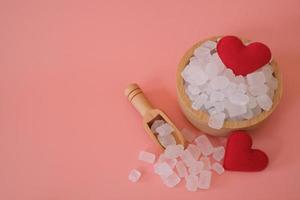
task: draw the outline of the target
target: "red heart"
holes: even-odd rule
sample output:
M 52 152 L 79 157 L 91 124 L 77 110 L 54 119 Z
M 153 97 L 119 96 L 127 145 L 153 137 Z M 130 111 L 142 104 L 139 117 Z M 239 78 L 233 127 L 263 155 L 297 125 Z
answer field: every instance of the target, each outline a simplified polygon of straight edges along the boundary
M 252 144 L 252 140 L 250 136 L 244 131 L 235 131 L 228 139 L 226 149 L 223 166 L 226 170 L 237 171 L 260 171 L 264 169 L 268 164 L 268 158 L 266 154 L 262 151 L 257 149 L 253 149 L 251 148 Z
M 269 48 L 265 45 L 261 43 L 256 42 L 252 43 L 247 46 L 244 45 L 242 41 L 238 38 L 234 36 L 225 36 L 218 42 L 217 47 L 217 51 L 222 61 L 228 68 L 232 69 L 235 75 L 242 75 L 244 76 L 250 73 L 255 71 L 269 62 L 271 58 L 271 52 Z

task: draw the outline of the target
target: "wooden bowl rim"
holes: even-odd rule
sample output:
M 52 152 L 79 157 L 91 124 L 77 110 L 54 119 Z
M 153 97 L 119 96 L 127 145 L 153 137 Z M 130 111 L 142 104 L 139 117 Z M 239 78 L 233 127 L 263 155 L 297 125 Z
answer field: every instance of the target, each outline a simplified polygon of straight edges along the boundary
M 185 92 L 184 85 L 184 81 L 182 77 L 181 78 L 181 73 L 188 63 L 190 58 L 193 56 L 194 50 L 200 46 L 203 43 L 209 40 L 215 41 L 216 42 L 218 38 L 220 38 L 223 36 L 217 36 L 209 38 L 200 41 L 195 44 L 190 48 L 186 52 L 180 61 L 177 69 L 176 78 L 177 95 L 179 100 L 192 116 L 196 120 L 207 124 L 209 118 L 208 113 L 201 111 L 194 110 L 191 106 L 191 102 Z M 246 120 L 237 121 L 229 120 L 225 120 L 224 124 L 222 129 L 242 129 L 254 126 L 259 123 L 266 119 L 275 109 L 278 105 L 280 101 L 282 94 L 282 76 L 280 72 L 276 61 L 273 58 L 270 63 L 274 71 L 274 75 L 278 81 L 278 87 L 275 91 L 273 98 L 273 103 L 272 108 L 268 111 L 262 111 L 262 113 L 250 119 Z M 245 39 L 241 39 L 245 42 L 247 42 L 250 40 Z

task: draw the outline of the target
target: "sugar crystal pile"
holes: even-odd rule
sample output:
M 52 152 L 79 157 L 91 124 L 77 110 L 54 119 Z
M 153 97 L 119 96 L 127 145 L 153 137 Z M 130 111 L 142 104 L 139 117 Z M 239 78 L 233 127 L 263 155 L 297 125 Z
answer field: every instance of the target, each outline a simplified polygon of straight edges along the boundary
M 225 154 L 225 150 L 223 146 L 218 146 L 214 147 L 206 135 L 201 135 L 197 137 L 194 133 L 187 129 L 183 129 L 182 132 L 185 138 L 190 142 L 186 148 L 186 149 L 181 145 L 174 143 L 167 144 L 163 153 L 160 154 L 157 159 L 155 154 L 141 150 L 138 156 L 139 160 L 149 164 L 153 164 L 153 170 L 160 178 L 163 184 L 170 188 L 172 188 L 179 184 L 181 181 L 185 181 L 185 186 L 188 191 L 196 191 L 199 189 L 209 189 L 212 181 L 212 172 L 220 175 L 224 173 L 224 169 L 221 162 Z M 161 120 L 157 120 L 151 125 L 154 131 L 158 130 L 159 133 L 167 134 L 164 137 L 172 135 L 172 129 L 166 125 L 168 124 Z M 128 177 L 131 182 L 137 182 L 141 176 L 141 172 L 135 169 L 132 169 Z M 163 129 L 163 131 L 159 130 Z
M 261 112 L 270 110 L 272 108 L 274 92 L 277 89 L 278 81 L 273 74 L 273 69 L 271 65 L 267 64 L 261 68 L 254 72 L 249 74 L 245 77 L 240 75 L 236 76 L 231 69 L 227 68 L 222 62 L 216 50 L 217 43 L 213 41 L 206 41 L 194 51 L 194 55 L 190 58 L 189 62 L 181 74 L 184 80 L 185 91 L 191 102 L 191 105 L 194 110 L 200 110 L 209 114 L 209 118 L 208 125 L 215 129 L 222 129 L 225 120 L 232 120 L 237 121 L 250 119 L 260 114 Z

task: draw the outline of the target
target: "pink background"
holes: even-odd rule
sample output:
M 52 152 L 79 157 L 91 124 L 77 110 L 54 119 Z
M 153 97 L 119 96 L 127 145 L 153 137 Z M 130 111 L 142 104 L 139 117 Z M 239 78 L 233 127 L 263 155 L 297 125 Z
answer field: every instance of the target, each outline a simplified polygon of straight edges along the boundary
M 0 6 L 0 200 L 24 200 L 47 199 L 51 200 L 142 199 L 231 199 L 300 199 L 300 165 L 299 154 L 300 150 L 298 125 L 299 127 L 300 97 L 299 59 L 300 51 L 300 0 L 291 0 L 263 1 L 259 0 L 245 1 L 218 1 L 214 0 L 172 1 L 143 1 L 139 0 L 119 1 L 70 1 L 25 1 L 1 0 Z M 123 90 L 129 82 L 138 82 L 154 105 L 164 110 L 179 128 L 191 127 L 181 113 L 176 101 L 175 82 L 176 66 L 184 52 L 194 43 L 204 38 L 222 34 L 233 34 L 266 43 L 271 49 L 282 70 L 284 81 L 284 94 L 280 106 L 266 123 L 252 134 L 255 146 L 264 150 L 270 156 L 270 164 L 264 172 L 254 173 L 227 172 L 221 176 L 214 176 L 211 190 L 194 192 L 187 192 L 183 183 L 173 189 L 166 188 L 152 171 L 152 167 L 137 160 L 138 151 L 144 149 L 158 152 L 143 130 L 141 118 L 123 95 Z M 127 180 L 128 171 L 136 167 L 144 172 L 141 182 L 134 184 Z

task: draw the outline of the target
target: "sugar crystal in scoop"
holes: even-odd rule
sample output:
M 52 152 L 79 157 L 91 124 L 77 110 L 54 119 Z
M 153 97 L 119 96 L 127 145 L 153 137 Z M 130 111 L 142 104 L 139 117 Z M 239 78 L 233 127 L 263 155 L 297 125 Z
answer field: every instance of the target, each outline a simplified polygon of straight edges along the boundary
M 140 151 L 139 156 L 139 160 L 146 162 L 151 164 L 154 163 L 156 156 L 154 154 L 144 151 Z
M 151 126 L 151 128 L 152 132 L 156 132 L 156 128 L 157 128 L 164 124 L 166 122 L 163 120 L 155 120 Z
M 173 127 L 169 124 L 167 123 L 165 123 L 156 128 L 156 132 L 161 136 L 164 136 L 169 135 L 174 131 Z
M 141 175 L 141 172 L 136 169 L 132 169 L 129 174 L 128 177 L 128 179 L 132 182 L 136 182 L 140 179 Z
M 257 99 L 258 106 L 259 105 L 262 109 L 267 111 L 271 109 L 272 105 L 272 101 L 268 95 L 264 94 L 264 95 L 259 96 L 255 99 Z
M 195 139 L 195 142 L 198 147 L 204 156 L 207 156 L 211 154 L 211 152 L 212 154 L 214 149 L 212 145 L 207 137 L 208 136 L 203 135 L 199 136 Z
M 158 135 L 157 137 L 161 145 L 165 147 L 165 148 L 170 145 L 176 145 L 176 141 L 173 135 L 171 134 L 169 135 L 164 136 Z
M 211 171 L 208 171 L 204 170 L 206 171 L 201 171 L 199 178 L 198 184 L 198 188 L 203 189 L 209 189 L 211 181 Z

